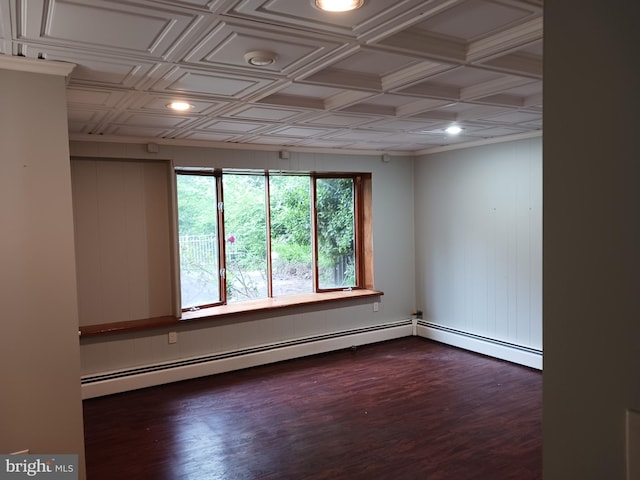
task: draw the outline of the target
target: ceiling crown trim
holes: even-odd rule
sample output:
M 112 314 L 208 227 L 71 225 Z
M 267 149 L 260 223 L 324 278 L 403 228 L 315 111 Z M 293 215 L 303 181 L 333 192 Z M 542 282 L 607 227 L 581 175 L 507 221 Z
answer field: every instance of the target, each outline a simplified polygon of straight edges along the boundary
M 56 62 L 38 59 L 39 60 L 22 57 L 0 55 L 0 69 L 1 69 L 34 73 L 55 75 L 59 76 L 68 77 L 72 72 L 77 64 L 62 62 Z

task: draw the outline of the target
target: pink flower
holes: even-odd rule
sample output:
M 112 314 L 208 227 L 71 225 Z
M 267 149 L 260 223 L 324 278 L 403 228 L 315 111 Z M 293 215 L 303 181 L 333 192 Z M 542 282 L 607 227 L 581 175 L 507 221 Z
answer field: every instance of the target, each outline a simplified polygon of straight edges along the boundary
M 228 242 L 230 243 L 234 243 L 235 241 L 235 237 L 232 235 L 230 235 L 227 239 Z

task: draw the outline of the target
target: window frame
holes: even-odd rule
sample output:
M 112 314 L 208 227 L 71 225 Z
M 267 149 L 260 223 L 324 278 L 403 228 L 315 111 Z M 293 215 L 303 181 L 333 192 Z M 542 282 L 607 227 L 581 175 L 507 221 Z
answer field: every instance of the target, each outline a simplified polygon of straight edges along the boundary
M 367 275 L 365 239 L 367 235 L 365 228 L 366 207 L 365 202 L 365 183 L 371 183 L 371 173 L 339 172 L 308 172 L 243 169 L 197 168 L 174 167 L 174 175 L 198 175 L 215 177 L 217 200 L 223 207 L 217 209 L 217 229 L 219 277 L 219 302 L 182 308 L 182 300 L 178 302 L 183 315 L 213 308 L 235 306 L 234 310 L 243 310 L 242 305 L 263 301 L 271 302 L 288 297 L 318 295 L 325 293 L 359 290 L 366 290 L 372 288 L 372 271 Z M 224 183 L 223 178 L 225 174 L 242 174 L 264 176 L 265 182 L 265 200 L 266 210 L 265 215 L 267 267 L 267 297 L 230 303 L 227 294 L 227 257 L 226 252 Z M 312 262 L 313 272 L 312 293 L 273 296 L 273 275 L 271 235 L 271 225 L 270 176 L 286 176 L 284 175 L 309 177 L 310 183 Z M 318 179 L 330 179 L 332 178 L 347 178 L 353 180 L 353 212 L 355 280 L 354 285 L 347 287 L 319 288 L 317 205 L 316 188 Z M 175 221 L 178 222 L 180 213 L 178 208 L 175 208 Z M 178 292 L 181 297 L 180 273 L 178 271 Z M 175 194 L 177 203 L 178 192 L 176 188 Z M 179 238 L 175 241 L 179 246 Z
M 182 307 L 181 280 L 181 271 L 182 265 L 179 257 L 177 263 L 178 269 L 176 281 L 178 285 L 178 303 L 181 312 L 196 311 L 205 308 L 209 308 L 224 305 L 226 304 L 226 284 L 223 280 L 221 273 L 225 266 L 221 263 L 221 259 L 226 259 L 225 242 L 220 240 L 224 235 L 224 220 L 223 213 L 219 207 L 222 198 L 222 184 L 221 180 L 222 172 L 220 169 L 204 169 L 192 170 L 194 169 L 174 168 L 174 174 L 176 177 L 175 202 L 176 206 L 175 211 L 175 221 L 178 226 L 179 214 L 177 184 L 177 175 L 183 175 L 213 177 L 215 179 L 216 199 L 218 204 L 215 208 L 216 211 L 218 256 L 218 295 L 219 301 L 195 306 L 187 307 Z M 179 231 L 176 227 L 176 245 L 180 251 Z

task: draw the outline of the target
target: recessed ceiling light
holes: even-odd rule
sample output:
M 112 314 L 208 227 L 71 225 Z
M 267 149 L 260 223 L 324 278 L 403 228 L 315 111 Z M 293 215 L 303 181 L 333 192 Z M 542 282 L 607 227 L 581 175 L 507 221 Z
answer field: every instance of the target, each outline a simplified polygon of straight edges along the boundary
M 190 110 L 194 106 L 186 102 L 180 101 L 174 101 L 167 105 L 167 107 L 173 110 L 178 111 L 185 111 Z
M 451 135 L 455 135 L 459 134 L 462 130 L 462 128 L 457 125 L 451 125 L 445 130 L 446 132 L 447 133 Z
M 244 56 L 245 61 L 249 64 L 253 66 L 267 66 L 275 63 L 277 59 L 277 56 L 274 52 L 258 50 L 254 51 L 247 52 Z
M 343 12 L 353 10 L 360 8 L 363 4 L 365 0 L 315 0 L 315 5 L 319 8 L 326 11 L 335 12 Z

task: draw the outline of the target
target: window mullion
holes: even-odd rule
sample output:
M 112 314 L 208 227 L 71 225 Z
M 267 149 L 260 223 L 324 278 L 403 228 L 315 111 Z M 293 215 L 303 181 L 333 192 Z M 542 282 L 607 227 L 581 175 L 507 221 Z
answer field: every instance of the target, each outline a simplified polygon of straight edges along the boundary
M 354 230 L 355 250 L 354 254 L 355 260 L 356 286 L 362 286 L 364 282 L 364 263 L 363 259 L 364 245 L 363 230 L 364 219 L 363 217 L 364 211 L 363 188 L 361 175 L 354 178 L 354 218 Z
M 221 173 L 216 176 L 216 183 L 218 203 L 217 213 L 218 219 L 218 239 L 219 265 L 219 293 L 222 304 L 227 304 L 227 286 L 226 263 L 226 247 L 225 236 L 224 207 L 223 184 Z
M 267 295 L 269 298 L 273 297 L 273 276 L 272 253 L 271 230 L 271 212 L 270 189 L 270 180 L 269 173 L 265 171 L 265 181 L 266 223 L 266 235 L 267 265 Z
M 310 175 L 311 187 L 311 229 L 312 253 L 313 277 L 313 291 L 317 293 L 319 286 L 318 243 L 317 234 L 318 230 L 317 219 L 317 200 L 316 179 L 315 175 Z

